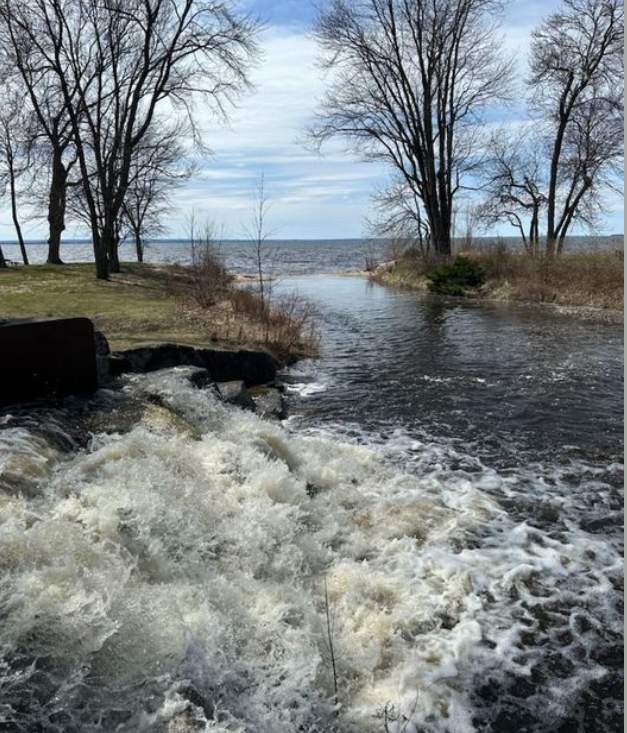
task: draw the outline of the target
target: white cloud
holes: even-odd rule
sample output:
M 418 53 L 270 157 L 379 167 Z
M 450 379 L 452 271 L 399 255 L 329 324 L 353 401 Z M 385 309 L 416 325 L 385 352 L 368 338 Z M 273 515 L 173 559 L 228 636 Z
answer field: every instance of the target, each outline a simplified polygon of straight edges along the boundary
M 382 166 L 363 163 L 344 152 L 340 143 L 329 145 L 322 157 L 304 147 L 301 140 L 327 84 L 316 64 L 317 49 L 315 42 L 301 27 L 285 25 L 267 28 L 262 39 L 264 59 L 252 75 L 256 89 L 245 96 L 231 113 L 228 125 L 218 125 L 209 110 L 199 110 L 207 142 L 215 156 L 206 161 L 198 175 L 174 196 L 174 209 L 169 219 L 171 236 L 184 235 L 185 221 L 191 209 L 225 227 L 229 236 L 242 237 L 249 216 L 259 175 L 264 171 L 267 195 L 272 202 L 269 227 L 281 237 L 355 237 L 363 234 L 363 220 L 370 208 L 370 195 L 374 187 L 384 179 L 386 172 Z M 521 78 L 525 75 L 531 30 L 541 16 L 557 4 L 527 0 L 523 3 L 510 3 L 502 30 L 506 50 L 519 69 Z M 9 212 L 0 208 L 0 239 L 14 239 Z M 45 221 L 27 225 L 28 237 L 45 236 Z M 615 231 L 619 226 L 618 213 L 608 219 L 606 229 Z M 509 125 L 519 124 L 510 116 Z

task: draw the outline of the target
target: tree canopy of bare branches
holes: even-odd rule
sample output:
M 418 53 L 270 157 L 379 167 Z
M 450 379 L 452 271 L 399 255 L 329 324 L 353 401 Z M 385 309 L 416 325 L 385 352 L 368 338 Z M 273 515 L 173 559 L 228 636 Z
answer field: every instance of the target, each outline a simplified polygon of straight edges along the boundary
M 590 225 L 603 205 L 602 191 L 616 179 L 617 167 L 623 154 L 624 82 L 623 59 L 624 29 L 624 8 L 622 0 L 564 0 L 560 9 L 543 20 L 534 32 L 531 49 L 531 76 L 529 82 L 532 92 L 532 106 L 546 126 L 546 154 L 550 164 L 547 193 L 547 250 L 549 254 L 562 251 L 566 235 L 574 221 L 579 220 Z
M 5 87 L 19 88 L 22 101 L 20 120 L 14 117 L 10 125 L 16 130 L 19 126 L 21 137 L 28 131 L 30 155 L 29 165 L 38 167 L 37 180 L 33 180 L 28 198 L 46 206 L 49 229 L 47 262 L 53 264 L 61 264 L 60 249 L 62 232 L 65 228 L 67 180 L 76 158 L 72 140 L 72 128 L 66 104 L 58 81 L 45 65 L 36 62 L 32 47 L 23 33 L 17 34 L 17 28 L 10 22 L 12 8 L 9 3 L 0 5 L 0 63 L 2 70 L 2 81 Z M 30 118 L 26 131 L 22 122 L 26 115 Z M 45 28 L 39 25 L 33 31 L 45 32 Z M 43 178 L 48 185 L 43 186 Z
M 71 129 L 72 140 L 78 162 L 84 201 L 88 212 L 93 241 L 97 277 L 106 278 L 115 265 L 119 220 L 131 181 L 134 155 L 151 128 L 167 119 L 184 119 L 195 127 L 194 103 L 201 97 L 215 113 L 222 114 L 229 102 L 248 85 L 247 72 L 256 54 L 255 35 L 258 26 L 251 18 L 235 15 L 229 0 L 30 0 L 4 0 L 1 13 L 14 49 L 21 54 L 26 75 L 36 73 L 36 85 L 58 89 Z
M 160 130 L 152 130 L 144 137 L 133 158 L 129 179 L 129 184 L 121 213 L 122 227 L 127 229 L 134 240 L 138 262 L 143 262 L 145 237 L 161 234 L 165 231 L 163 220 L 171 205 L 171 194 L 183 184 L 193 173 L 194 165 L 187 157 L 181 140 L 185 138 L 185 131 L 181 125 Z
M 30 159 L 32 138 L 28 131 L 28 114 L 24 107 L 19 90 L 10 84 L 5 84 L 2 93 L 0 115 L 0 196 L 9 195 L 12 219 L 17 237 L 23 263 L 27 265 L 29 261 L 18 210 L 18 190 L 19 180 L 27 171 Z
M 323 65 L 332 72 L 332 78 L 311 135 L 318 145 L 337 135 L 364 159 L 386 161 L 422 204 L 435 251 L 446 254 L 451 250 L 453 200 L 463 183 L 464 177 L 476 164 L 477 125 L 484 110 L 504 96 L 511 69 L 501 58 L 493 20 L 501 6 L 495 0 L 333 0 L 317 19 L 316 34 L 324 52 Z
M 480 220 L 488 227 L 506 221 L 519 231 L 526 251 L 534 256 L 539 254 L 541 216 L 546 209 L 545 178 L 546 166 L 542 141 L 534 132 L 530 125 L 526 125 L 514 132 L 501 128 L 493 132 L 489 139 L 485 164 L 483 173 L 484 183 L 483 190 L 485 198 L 477 213 Z

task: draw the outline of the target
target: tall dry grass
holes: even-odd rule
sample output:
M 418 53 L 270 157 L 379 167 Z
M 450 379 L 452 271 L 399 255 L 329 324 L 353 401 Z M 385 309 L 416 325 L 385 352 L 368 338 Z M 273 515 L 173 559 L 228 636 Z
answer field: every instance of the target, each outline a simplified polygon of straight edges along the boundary
M 564 306 L 622 310 L 624 306 L 624 255 L 622 250 L 607 252 L 566 253 L 560 256 L 535 258 L 523 253 L 509 251 L 504 244 L 497 241 L 488 246 L 467 246 L 459 254 L 477 261 L 485 271 L 486 276 L 485 285 L 477 292 L 477 297 L 490 299 L 539 303 L 549 303 Z M 373 279 L 386 284 L 426 291 L 428 273 L 441 264 L 441 260 L 426 258 L 417 250 L 409 249 L 396 254 L 396 258 L 374 272 Z
M 319 341 L 318 314 L 314 306 L 308 301 L 293 293 L 275 297 L 270 304 L 262 299 L 257 291 L 246 288 L 231 288 L 227 295 L 227 301 L 232 311 L 240 320 L 248 325 L 249 338 L 254 338 L 255 343 L 263 346 L 268 349 L 284 363 L 290 363 L 298 358 L 315 356 L 319 349 Z
M 616 310 L 622 310 L 624 306 L 624 261 L 622 252 L 602 253 L 580 253 L 564 254 L 558 257 L 545 257 L 533 258 L 526 255 L 495 250 L 475 256 L 486 273 L 486 282 L 481 296 L 489 298 Z
M 211 225 L 206 225 L 202 231 L 198 232 L 192 219 L 190 226 L 190 251 L 191 257 L 189 291 L 194 300 L 200 308 L 209 308 L 219 302 L 224 296 L 233 278 L 227 270 L 221 251 L 220 239 Z
M 256 290 L 239 286 L 232 282 L 226 283 L 222 277 L 213 277 L 214 268 L 189 268 L 186 278 L 173 282 L 171 292 L 178 302 L 182 317 L 193 327 L 206 334 L 207 341 L 230 346 L 244 346 L 252 348 L 264 348 L 274 355 L 282 364 L 289 364 L 301 358 L 315 357 L 319 351 L 319 320 L 317 312 L 313 305 L 296 294 L 273 297 L 272 304 L 263 301 Z

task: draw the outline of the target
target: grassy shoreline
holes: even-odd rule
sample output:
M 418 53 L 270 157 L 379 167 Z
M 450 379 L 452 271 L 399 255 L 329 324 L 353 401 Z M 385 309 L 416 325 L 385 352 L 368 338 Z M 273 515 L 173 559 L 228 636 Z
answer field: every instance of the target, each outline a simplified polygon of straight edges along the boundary
M 624 312 L 624 266 L 622 253 L 585 253 L 567 254 L 551 259 L 534 259 L 525 255 L 508 252 L 471 252 L 462 253 L 479 263 L 487 276 L 484 284 L 468 296 L 474 299 L 550 305 L 572 308 L 603 310 L 614 312 Z M 406 253 L 392 261 L 381 264 L 369 274 L 372 280 L 381 284 L 421 292 L 428 293 L 428 275 L 433 266 L 429 267 L 418 257 Z
M 88 317 L 107 337 L 113 350 L 145 345 L 171 342 L 198 347 L 209 346 L 227 349 L 246 347 L 267 350 L 285 363 L 311 354 L 313 346 L 305 339 L 288 343 L 283 350 L 278 340 L 282 334 L 273 333 L 261 319 L 263 313 L 251 311 L 244 313 L 234 308 L 226 293 L 210 308 L 199 308 L 189 296 L 192 271 L 185 266 L 129 263 L 122 263 L 122 273 L 112 274 L 109 281 L 95 279 L 93 264 L 83 263 L 57 266 L 45 265 L 22 266 L 0 270 L 0 317 Z

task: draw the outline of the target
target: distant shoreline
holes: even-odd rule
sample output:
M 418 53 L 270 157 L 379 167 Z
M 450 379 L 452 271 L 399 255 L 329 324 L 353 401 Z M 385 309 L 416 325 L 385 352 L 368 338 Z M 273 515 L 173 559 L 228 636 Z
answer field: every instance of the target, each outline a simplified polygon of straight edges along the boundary
M 335 242 L 350 243 L 362 243 L 375 242 L 383 245 L 391 240 L 386 237 L 324 237 L 320 238 L 300 237 L 283 237 L 265 240 L 269 244 L 308 243 L 322 242 L 327 243 Z M 566 248 L 568 250 L 568 243 L 580 243 L 588 240 L 592 242 L 614 244 L 619 241 L 624 249 L 624 233 L 613 233 L 600 235 L 574 235 L 568 238 Z M 509 245 L 516 245 L 515 250 L 522 246 L 519 237 L 497 236 L 478 236 L 472 238 L 477 244 L 494 242 L 500 240 Z M 146 246 L 165 246 L 188 245 L 190 239 L 182 237 L 147 239 Z M 90 246 L 93 241 L 89 238 L 64 239 L 62 246 Z M 219 241 L 223 244 L 246 244 L 249 240 L 237 238 L 225 238 Z M 25 241 L 26 246 L 47 246 L 46 239 L 31 239 Z M 17 240 L 0 240 L 0 246 L 19 247 Z M 466 243 L 466 238 L 459 237 L 452 240 L 460 245 Z M 121 247 L 130 247 L 135 244 L 131 240 L 122 243 Z

